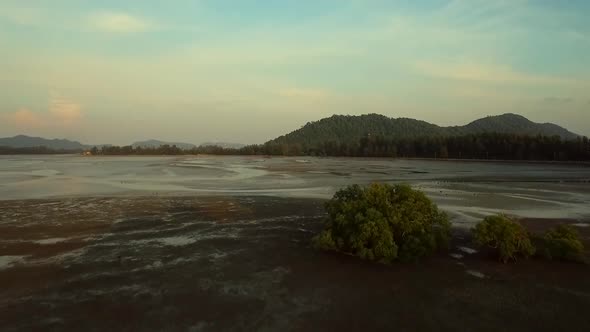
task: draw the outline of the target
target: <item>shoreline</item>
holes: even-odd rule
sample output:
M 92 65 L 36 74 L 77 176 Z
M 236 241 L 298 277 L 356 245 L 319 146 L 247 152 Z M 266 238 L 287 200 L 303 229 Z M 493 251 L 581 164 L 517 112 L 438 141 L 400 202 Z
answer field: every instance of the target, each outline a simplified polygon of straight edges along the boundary
M 156 154 L 148 154 L 142 155 L 132 154 L 110 155 L 85 155 L 78 153 L 62 154 L 0 154 L 0 156 L 7 156 L 11 157 L 24 156 L 76 156 L 93 158 L 94 157 L 168 157 L 172 158 L 185 157 L 224 157 L 265 158 L 269 159 L 276 158 L 307 158 L 330 159 L 376 160 L 390 160 L 395 161 L 399 160 L 416 161 L 455 162 L 462 163 L 519 164 L 548 165 L 570 165 L 575 166 L 590 167 L 590 161 L 566 161 L 544 160 L 522 160 L 488 159 L 469 159 L 445 158 L 395 157 L 374 157 L 352 156 L 315 156 L 303 155 L 295 156 L 273 155 L 253 155 L 231 154 L 180 154 L 176 155 Z

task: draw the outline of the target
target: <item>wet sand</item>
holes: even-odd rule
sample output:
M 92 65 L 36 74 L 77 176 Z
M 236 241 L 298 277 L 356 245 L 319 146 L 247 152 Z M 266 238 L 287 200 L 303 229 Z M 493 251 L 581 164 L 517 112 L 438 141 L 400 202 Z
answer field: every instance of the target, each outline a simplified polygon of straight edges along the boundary
M 590 307 L 590 267 L 584 264 L 555 262 L 534 259 L 513 264 L 500 264 L 483 252 L 475 252 L 465 228 L 456 227 L 452 249 L 416 264 L 396 264 L 389 266 L 368 263 L 356 258 L 313 250 L 309 245 L 311 237 L 322 228 L 323 201 L 318 199 L 215 195 L 199 197 L 178 196 L 84 197 L 0 201 L 0 319 L 0 331 L 27 330 L 182 330 L 205 331 L 370 331 L 374 330 L 451 331 L 525 331 L 586 330 L 590 328 L 590 317 L 583 312 Z M 576 224 L 588 249 L 590 245 L 590 230 L 587 219 L 550 218 L 542 219 L 529 218 L 522 221 L 534 234 L 558 223 Z
M 165 157 L 155 156 L 113 157 L 51 156 L 0 156 L 0 199 L 56 199 L 82 197 L 197 196 L 201 197 L 220 196 L 262 196 L 328 199 L 339 189 L 349 184 L 367 184 L 372 182 L 407 183 L 423 191 L 453 217 L 455 223 L 469 227 L 485 215 L 502 212 L 533 218 L 563 218 L 583 220 L 590 220 L 590 167 L 555 164 L 524 164 L 412 160 L 357 158 L 318 158 L 306 157 L 264 158 L 257 156 L 187 156 Z

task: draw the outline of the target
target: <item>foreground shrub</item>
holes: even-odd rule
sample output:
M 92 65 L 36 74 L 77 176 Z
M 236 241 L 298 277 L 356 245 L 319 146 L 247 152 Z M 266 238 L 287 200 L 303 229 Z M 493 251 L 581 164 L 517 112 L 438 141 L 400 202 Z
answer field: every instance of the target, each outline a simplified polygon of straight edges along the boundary
M 448 247 L 450 232 L 450 224 L 446 215 L 438 210 L 437 206 L 428 199 L 423 193 L 405 185 L 373 184 L 367 187 L 356 185 L 350 186 L 337 192 L 331 200 L 326 204 L 327 217 L 324 230 L 313 240 L 316 247 L 327 250 L 333 250 L 358 256 L 365 259 L 387 263 L 397 260 L 410 261 L 416 260 L 433 252 L 440 248 Z
M 517 256 L 520 255 L 527 257 L 534 255 L 535 251 L 528 234 L 523 226 L 503 215 L 497 215 L 487 217 L 474 228 L 473 232 L 475 243 L 481 247 L 486 246 L 497 250 L 501 261 L 506 262 L 510 260 L 516 260 Z
M 581 261 L 583 257 L 584 247 L 579 238 L 577 231 L 570 226 L 566 225 L 560 225 L 548 231 L 544 237 L 544 253 L 547 258 L 552 259 Z

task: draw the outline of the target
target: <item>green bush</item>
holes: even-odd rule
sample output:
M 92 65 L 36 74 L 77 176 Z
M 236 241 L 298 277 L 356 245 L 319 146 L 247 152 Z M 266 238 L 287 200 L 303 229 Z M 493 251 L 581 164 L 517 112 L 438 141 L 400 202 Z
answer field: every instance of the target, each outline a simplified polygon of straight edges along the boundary
M 316 247 L 326 250 L 333 250 L 354 255 L 365 259 L 387 263 L 397 260 L 408 261 L 416 260 L 433 252 L 440 248 L 448 248 L 450 233 L 450 224 L 446 215 L 438 210 L 437 206 L 428 199 L 422 192 L 414 190 L 406 185 L 373 184 L 367 187 L 353 185 L 339 191 L 326 204 L 327 217 L 324 230 L 313 239 Z
M 481 247 L 487 246 L 498 250 L 499 257 L 501 261 L 506 262 L 510 260 L 516 260 L 518 254 L 527 257 L 534 255 L 535 249 L 531 242 L 529 235 L 523 226 L 503 215 L 487 216 L 483 221 L 477 224 L 473 232 L 475 243 Z
M 568 225 L 560 225 L 548 231 L 544 237 L 544 253 L 547 258 L 552 259 L 566 260 L 581 261 L 583 257 L 584 247 L 579 238 L 577 231 Z

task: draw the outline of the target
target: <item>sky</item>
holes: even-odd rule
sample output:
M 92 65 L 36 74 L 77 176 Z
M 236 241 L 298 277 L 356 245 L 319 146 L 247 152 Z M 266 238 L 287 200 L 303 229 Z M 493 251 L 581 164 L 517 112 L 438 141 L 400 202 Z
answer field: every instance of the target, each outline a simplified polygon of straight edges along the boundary
M 258 144 L 330 115 L 378 113 L 393 117 L 410 117 L 442 125 L 462 125 L 489 114 L 518 113 L 536 122 L 554 122 L 584 136 L 590 133 L 590 0 L 295 0 L 291 1 L 225 0 L 128 1 L 110 0 L 0 0 L 0 137 L 23 134 L 53 138 L 71 138 L 89 144 L 125 144 L 149 138 L 196 143 L 212 140 Z

